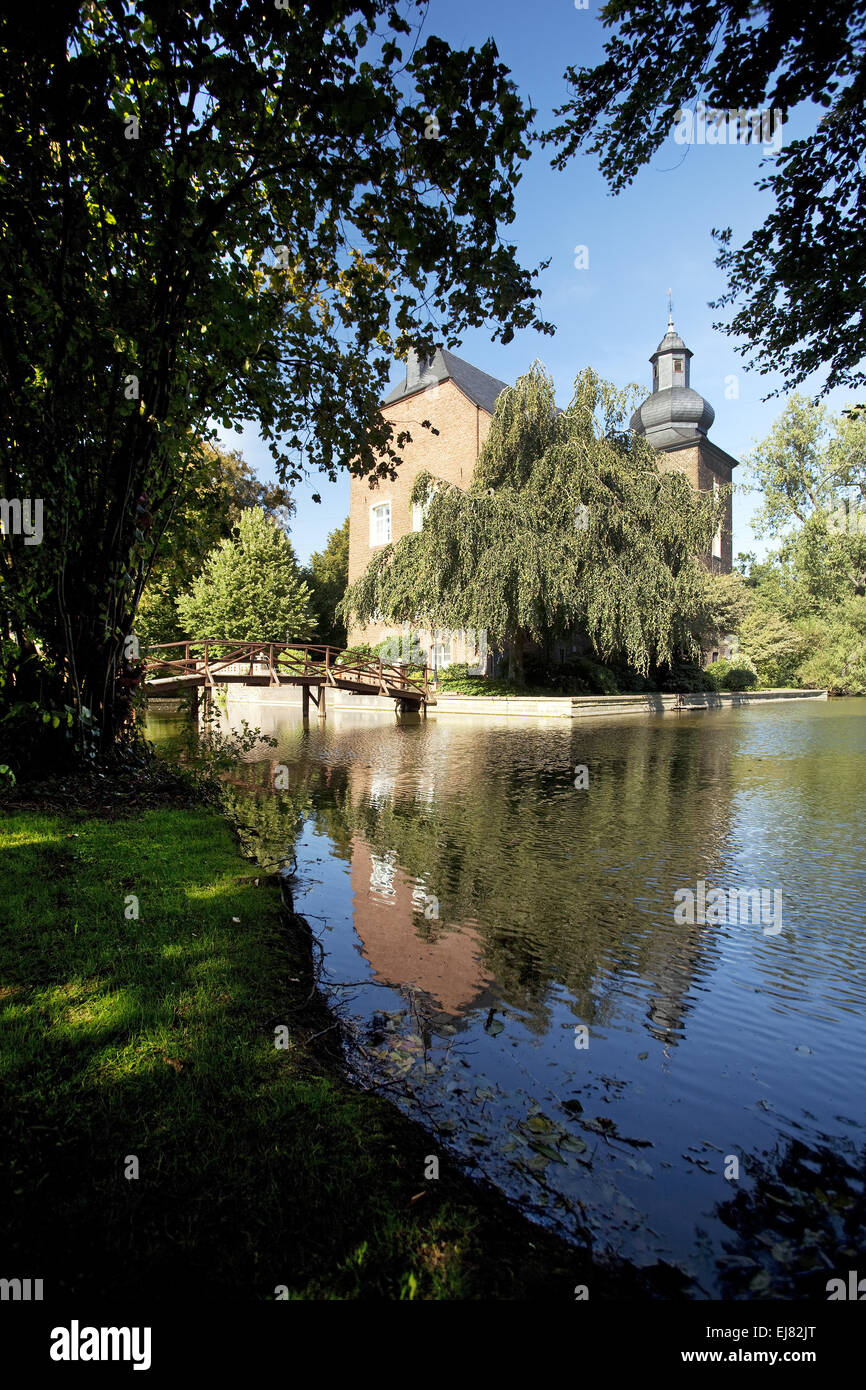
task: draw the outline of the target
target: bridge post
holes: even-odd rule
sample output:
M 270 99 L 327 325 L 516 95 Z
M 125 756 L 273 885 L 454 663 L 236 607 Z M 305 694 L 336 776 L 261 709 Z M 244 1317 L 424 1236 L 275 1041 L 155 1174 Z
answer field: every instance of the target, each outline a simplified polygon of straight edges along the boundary
M 325 700 L 326 692 L 326 688 L 323 684 L 319 686 L 318 711 L 318 720 L 326 720 L 326 704 Z
M 309 687 L 306 683 L 302 685 L 302 717 L 304 722 L 309 722 L 309 712 L 310 696 Z

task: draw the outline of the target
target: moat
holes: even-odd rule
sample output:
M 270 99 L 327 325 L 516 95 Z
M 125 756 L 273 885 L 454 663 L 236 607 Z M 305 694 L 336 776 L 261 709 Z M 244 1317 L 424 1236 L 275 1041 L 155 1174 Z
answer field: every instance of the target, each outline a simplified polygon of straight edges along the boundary
M 866 879 L 862 834 L 866 815 L 866 700 L 848 700 L 571 722 L 392 717 L 344 711 L 305 728 L 295 711 L 247 705 L 236 711 L 279 744 L 252 754 L 231 785 L 237 813 L 261 859 L 292 866 L 291 896 L 323 948 L 322 983 L 347 1029 L 351 1065 L 431 1129 L 430 1155 L 488 1177 L 532 1215 L 572 1240 L 670 1271 L 670 1287 L 693 1297 L 825 1299 L 828 1279 L 846 1276 L 863 1247 L 866 1138 Z M 719 912 L 683 922 L 674 894 L 709 889 L 762 891 L 781 907 L 778 926 Z M 156 743 L 180 738 L 180 722 L 153 717 L 149 728 Z

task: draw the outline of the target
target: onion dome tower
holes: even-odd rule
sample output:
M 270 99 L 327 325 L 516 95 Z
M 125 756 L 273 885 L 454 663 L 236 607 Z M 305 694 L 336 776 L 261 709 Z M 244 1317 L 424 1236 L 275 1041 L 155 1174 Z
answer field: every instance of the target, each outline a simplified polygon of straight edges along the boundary
M 714 407 L 690 386 L 690 362 L 693 355 L 674 328 L 672 312 L 670 310 L 667 332 L 650 358 L 653 368 L 653 391 L 633 414 L 630 423 L 632 430 L 644 436 L 659 450 L 705 438 L 715 418 Z
M 690 384 L 690 363 L 693 355 L 675 329 L 669 291 L 669 311 L 667 331 L 650 359 L 653 367 L 653 391 L 633 414 L 630 422 L 631 430 L 647 439 L 659 453 L 658 464 L 661 471 L 676 470 L 685 474 L 696 491 L 709 492 L 731 483 L 738 461 L 707 437 L 715 418 L 713 407 Z M 706 558 L 707 566 L 716 572 L 731 571 L 733 548 L 731 499 L 728 495 L 723 523 L 713 540 L 712 551 Z

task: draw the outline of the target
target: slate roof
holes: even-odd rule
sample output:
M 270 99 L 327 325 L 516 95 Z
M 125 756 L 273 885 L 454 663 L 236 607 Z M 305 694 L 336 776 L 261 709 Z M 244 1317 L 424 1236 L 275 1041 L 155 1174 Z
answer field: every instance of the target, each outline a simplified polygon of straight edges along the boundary
M 474 403 L 492 415 L 497 397 L 508 384 L 484 372 L 447 350 L 438 347 L 430 363 L 425 363 L 423 369 L 412 384 L 408 384 L 409 366 L 403 381 L 393 388 L 382 402 L 383 406 L 393 404 L 420 391 L 450 379 Z

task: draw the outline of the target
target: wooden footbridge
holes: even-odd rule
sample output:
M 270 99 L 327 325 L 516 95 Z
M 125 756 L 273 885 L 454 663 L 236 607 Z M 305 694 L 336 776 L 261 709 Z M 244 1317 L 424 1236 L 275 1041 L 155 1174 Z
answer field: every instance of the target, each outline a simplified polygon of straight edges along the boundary
M 344 662 L 341 648 L 305 644 L 240 642 L 207 639 L 202 641 L 153 644 L 143 651 L 145 691 L 152 696 L 176 696 L 190 690 L 196 711 L 200 692 L 208 699 L 216 686 L 233 683 L 251 686 L 301 686 L 303 717 L 308 719 L 312 700 L 320 719 L 325 718 L 327 689 L 370 695 L 381 695 L 395 699 L 397 710 L 425 713 L 427 705 L 437 703 L 429 688 L 428 666 L 424 666 L 420 677 L 409 677 L 404 666 L 375 659 Z

